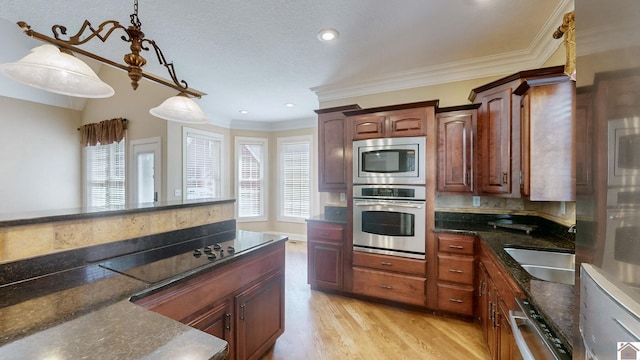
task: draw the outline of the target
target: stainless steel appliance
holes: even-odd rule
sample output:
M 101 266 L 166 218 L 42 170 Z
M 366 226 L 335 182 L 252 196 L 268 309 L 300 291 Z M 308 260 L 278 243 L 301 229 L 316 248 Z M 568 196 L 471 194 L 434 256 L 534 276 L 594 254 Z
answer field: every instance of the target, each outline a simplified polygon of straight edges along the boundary
M 571 354 L 558 338 L 551 332 L 539 313 L 527 300 L 517 298 L 516 302 L 521 310 L 516 311 L 510 310 L 509 315 L 510 324 L 515 338 L 516 344 L 523 360 L 571 360 Z
M 422 186 L 382 185 L 354 185 L 353 190 L 353 250 L 421 259 L 425 259 L 426 203 L 426 188 Z
M 576 286 L 576 307 L 579 311 L 575 318 L 577 330 L 573 343 L 575 359 L 640 359 L 640 109 L 640 2 L 627 0 L 610 0 L 605 7 L 599 0 L 581 0 L 575 2 L 577 65 L 577 108 L 582 109 L 583 117 L 578 117 L 577 130 L 583 130 L 584 148 L 587 152 L 579 168 L 587 175 L 585 185 L 576 197 L 576 271 L 580 271 L 579 282 Z
M 426 144 L 425 137 L 406 137 L 402 138 L 387 138 L 353 141 L 353 184 L 425 184 Z

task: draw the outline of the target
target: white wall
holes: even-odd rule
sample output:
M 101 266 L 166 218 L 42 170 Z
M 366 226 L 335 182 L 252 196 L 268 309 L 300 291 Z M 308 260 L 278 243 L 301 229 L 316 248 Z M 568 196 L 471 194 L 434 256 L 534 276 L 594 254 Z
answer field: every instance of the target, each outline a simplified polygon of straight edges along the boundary
M 79 137 L 77 129 L 80 125 L 80 113 L 76 111 L 4 97 L 0 97 L 0 162 L 0 214 L 15 214 L 40 210 L 76 208 L 81 206 L 80 192 L 81 164 Z

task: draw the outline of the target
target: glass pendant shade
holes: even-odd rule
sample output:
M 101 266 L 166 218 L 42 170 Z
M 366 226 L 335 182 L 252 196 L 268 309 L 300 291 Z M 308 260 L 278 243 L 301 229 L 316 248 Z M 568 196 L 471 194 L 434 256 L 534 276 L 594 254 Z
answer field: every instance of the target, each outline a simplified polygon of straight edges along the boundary
M 45 44 L 32 49 L 30 53 L 17 62 L 0 64 L 0 72 L 11 79 L 30 86 L 51 92 L 70 96 L 88 98 L 103 98 L 112 96 L 115 92 L 113 88 L 102 81 L 88 65 L 73 55 L 63 52 L 57 47 L 53 45 Z
M 195 124 L 204 124 L 209 122 L 208 118 L 199 107 L 196 102 L 183 93 L 182 93 L 164 100 L 160 105 L 149 110 L 150 114 L 159 118 L 172 121 Z

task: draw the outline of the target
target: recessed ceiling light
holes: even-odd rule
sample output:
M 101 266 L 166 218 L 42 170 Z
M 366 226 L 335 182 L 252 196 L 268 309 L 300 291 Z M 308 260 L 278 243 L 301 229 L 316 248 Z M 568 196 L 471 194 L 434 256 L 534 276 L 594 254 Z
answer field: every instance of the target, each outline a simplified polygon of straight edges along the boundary
M 292 108 L 296 105 L 292 103 L 287 103 L 286 102 L 285 107 Z
M 337 39 L 339 35 L 338 31 L 332 28 L 327 28 L 329 29 L 324 29 L 319 32 L 318 33 L 318 38 L 322 41 L 328 42 Z
M 246 110 L 240 110 L 239 113 L 244 115 L 250 113 Z

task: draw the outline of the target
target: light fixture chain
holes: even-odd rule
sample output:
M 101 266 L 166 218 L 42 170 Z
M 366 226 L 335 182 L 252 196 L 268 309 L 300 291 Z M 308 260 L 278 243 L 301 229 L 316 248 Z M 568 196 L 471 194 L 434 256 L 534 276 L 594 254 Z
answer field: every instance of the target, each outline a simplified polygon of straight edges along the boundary
M 138 16 L 138 8 L 139 8 L 138 4 L 138 0 L 135 0 L 134 3 L 134 13 L 130 15 L 131 23 L 136 29 L 141 29 L 141 22 Z

